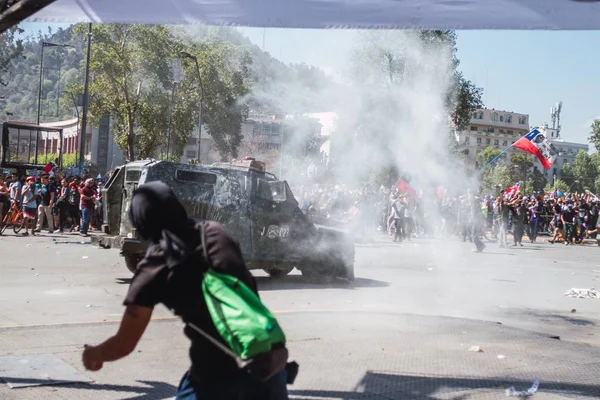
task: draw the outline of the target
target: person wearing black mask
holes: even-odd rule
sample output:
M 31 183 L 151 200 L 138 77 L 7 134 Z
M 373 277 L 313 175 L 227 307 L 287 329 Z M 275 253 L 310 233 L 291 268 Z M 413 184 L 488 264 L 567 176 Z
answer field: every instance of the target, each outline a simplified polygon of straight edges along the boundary
M 265 382 L 261 382 L 239 368 L 236 361 L 186 324 L 191 323 L 225 345 L 211 320 L 201 289 L 205 261 L 201 237 L 202 230 L 205 236 L 206 255 L 215 270 L 236 277 L 257 294 L 257 287 L 254 279 L 244 264 L 240 248 L 223 226 L 215 222 L 196 223 L 187 217 L 187 213 L 170 188 L 164 182 L 154 181 L 141 186 L 133 193 L 129 213 L 132 224 L 143 238 L 151 243 L 144 258 L 139 264 L 124 302 L 126 309 L 117 334 L 98 346 L 86 346 L 82 356 L 84 365 L 89 370 L 96 371 L 102 368 L 104 362 L 115 361 L 128 355 L 133 351 L 148 325 L 155 305 L 161 303 L 181 316 L 186 323 L 184 332 L 191 342 L 190 354 L 191 367 L 181 380 L 176 400 L 228 399 L 245 400 L 287 400 L 287 371 L 283 369 Z
M 569 202 L 566 207 L 564 207 L 561 213 L 561 221 L 564 227 L 564 233 L 565 245 L 572 244 L 575 238 L 575 219 L 576 215 L 575 211 L 571 202 Z

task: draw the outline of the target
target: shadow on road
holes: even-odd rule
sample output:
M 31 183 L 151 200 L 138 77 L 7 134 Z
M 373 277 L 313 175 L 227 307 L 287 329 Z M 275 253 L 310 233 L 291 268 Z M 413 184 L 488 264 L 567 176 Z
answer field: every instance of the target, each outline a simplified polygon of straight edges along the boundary
M 291 275 L 280 278 L 275 278 L 260 276 L 255 276 L 255 279 L 258 285 L 260 291 L 278 290 L 311 289 L 345 289 L 350 290 L 359 288 L 374 287 L 385 287 L 390 286 L 389 282 L 363 278 L 357 278 L 352 282 L 348 282 L 340 280 L 329 283 L 318 283 L 312 282 L 300 275 Z
M 458 378 L 438 376 L 404 375 L 396 375 L 371 372 L 367 372 L 364 377 L 354 391 L 316 390 L 290 390 L 291 399 L 297 396 L 316 399 L 323 398 L 331 398 L 348 400 L 359 399 L 365 399 L 370 394 L 384 394 L 385 398 L 407 400 L 411 399 L 430 400 L 438 400 L 443 393 L 445 398 L 459 400 L 470 398 L 473 393 L 463 393 L 473 390 L 488 390 L 497 391 L 497 398 L 505 397 L 505 390 L 512 385 L 518 390 L 527 390 L 532 385 L 532 381 L 510 380 L 506 378 Z M 600 386 L 565 382 L 556 383 L 552 382 L 547 383 L 542 381 L 538 392 L 539 394 L 550 393 L 597 398 L 600 394 Z
M 580 326 L 595 326 L 598 324 L 592 320 L 581 318 L 577 318 L 573 316 L 564 315 L 557 313 L 552 313 L 533 310 L 530 309 L 520 313 L 528 316 L 536 318 L 542 321 L 549 322 L 553 321 L 558 322 L 564 322 L 575 325 Z
M 126 397 L 130 400 L 160 400 L 173 398 L 176 395 L 177 387 L 167 383 L 155 381 L 136 381 L 143 385 L 141 386 L 118 385 L 110 384 L 100 384 L 98 383 L 92 384 L 77 382 L 64 382 L 48 385 L 54 387 L 62 387 L 66 388 L 100 392 L 104 391 L 111 392 L 123 392 L 138 395 L 133 397 Z M 21 384 L 42 385 L 48 381 L 37 379 L 12 378 L 5 378 L 11 382 Z M 96 396 L 92 395 L 88 398 L 96 398 Z M 12 389 L 17 391 L 20 389 Z

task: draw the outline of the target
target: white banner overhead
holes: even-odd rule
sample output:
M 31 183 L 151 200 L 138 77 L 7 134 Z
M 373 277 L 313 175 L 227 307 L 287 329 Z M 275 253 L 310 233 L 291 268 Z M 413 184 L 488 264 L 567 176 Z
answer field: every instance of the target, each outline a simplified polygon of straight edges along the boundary
M 170 24 L 191 24 L 230 25 L 264 27 L 313 28 L 366 28 L 373 29 L 384 28 L 407 29 L 503 29 L 588 30 L 600 29 L 600 0 L 58 0 L 26 20 L 30 22 L 96 22 Z

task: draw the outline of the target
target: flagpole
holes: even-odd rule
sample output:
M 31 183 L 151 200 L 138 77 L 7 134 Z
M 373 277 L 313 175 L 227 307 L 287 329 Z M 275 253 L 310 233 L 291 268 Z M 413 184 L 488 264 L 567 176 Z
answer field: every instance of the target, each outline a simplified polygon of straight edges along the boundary
M 528 135 L 531 131 L 526 134 L 522 136 L 516 141 L 514 142 L 491 160 L 479 171 L 479 175 L 481 176 L 493 163 L 505 153 L 513 147 L 515 143 L 516 143 L 520 140 Z M 538 128 L 533 128 L 536 129 Z
M 513 147 L 513 144 L 512 144 L 509 146 L 491 160 L 479 171 L 480 176 L 481 175 L 497 160 L 505 153 Z

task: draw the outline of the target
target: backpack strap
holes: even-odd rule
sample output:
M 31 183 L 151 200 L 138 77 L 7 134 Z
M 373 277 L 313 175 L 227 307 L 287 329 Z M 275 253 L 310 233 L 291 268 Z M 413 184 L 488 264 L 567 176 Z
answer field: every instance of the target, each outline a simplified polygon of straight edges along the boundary
M 212 336 L 200 328 L 196 325 L 188 321 L 183 320 L 184 324 L 188 326 L 206 339 L 226 354 L 233 358 L 236 362 L 239 368 L 242 369 L 246 367 L 250 362 L 242 360 L 239 356 L 226 346 L 217 340 Z M 206 244 L 205 222 L 204 221 L 200 224 L 200 232 L 201 244 L 203 251 L 204 257 L 207 263 L 209 268 L 212 268 L 212 264 L 208 255 Z

